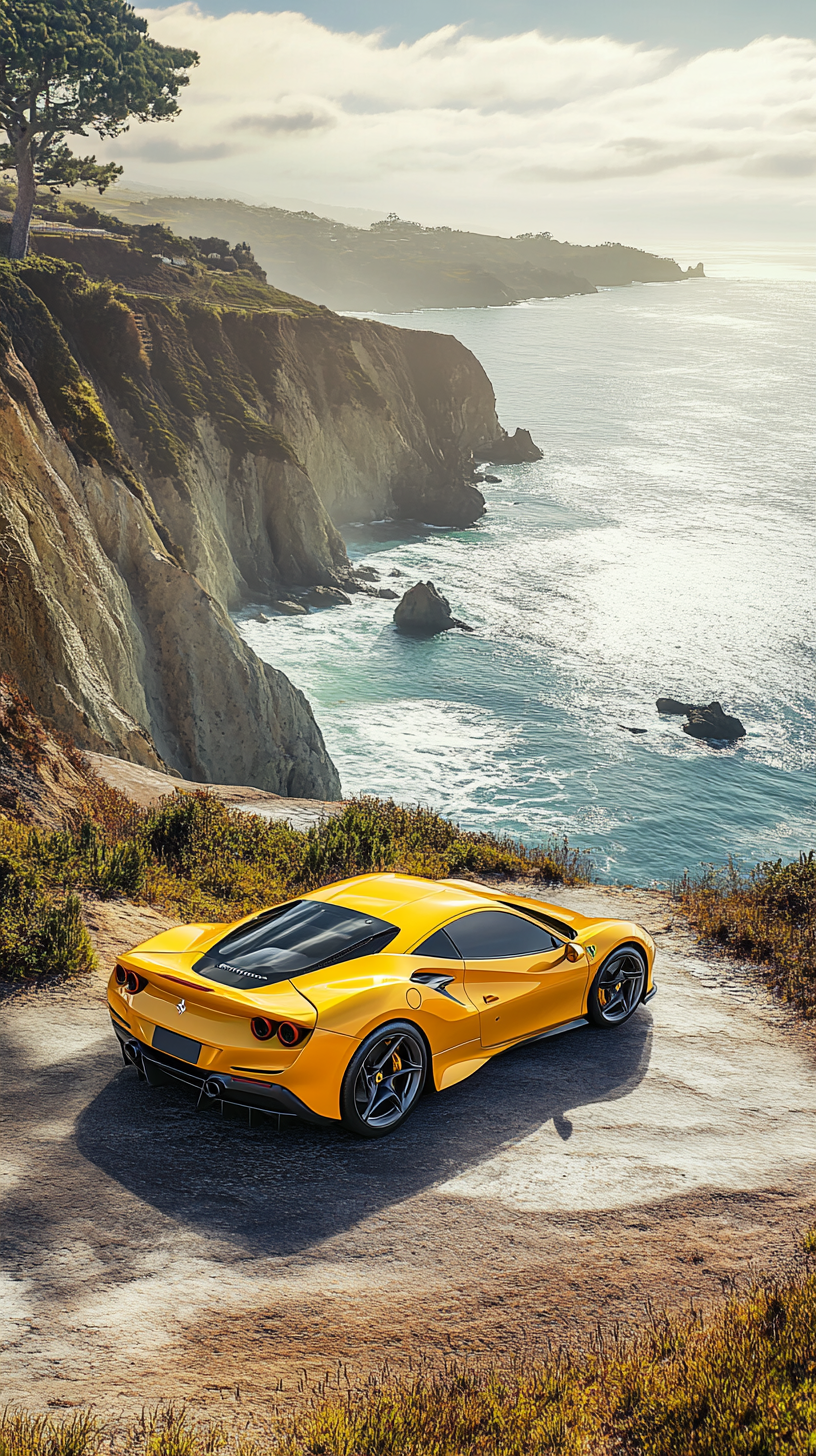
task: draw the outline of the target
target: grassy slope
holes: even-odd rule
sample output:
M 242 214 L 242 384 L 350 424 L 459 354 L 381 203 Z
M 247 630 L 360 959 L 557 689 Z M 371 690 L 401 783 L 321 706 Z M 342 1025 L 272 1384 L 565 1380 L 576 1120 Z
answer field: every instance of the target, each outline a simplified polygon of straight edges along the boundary
M 762 966 L 766 981 L 806 1019 L 816 1018 L 816 859 L 813 851 L 793 862 L 764 862 L 745 874 L 732 863 L 722 870 L 712 870 L 696 880 L 686 876 L 674 890 L 679 903 L 703 936 L 728 953 L 742 955 Z

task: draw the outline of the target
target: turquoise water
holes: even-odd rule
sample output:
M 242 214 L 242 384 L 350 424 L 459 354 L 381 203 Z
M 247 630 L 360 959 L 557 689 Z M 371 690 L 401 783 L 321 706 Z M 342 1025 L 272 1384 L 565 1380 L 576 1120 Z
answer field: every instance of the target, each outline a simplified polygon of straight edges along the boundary
M 794 856 L 816 842 L 814 467 L 816 288 L 811 282 L 720 279 L 638 287 L 501 309 L 436 311 L 387 318 L 393 324 L 453 333 L 479 356 L 494 384 L 504 426 L 528 426 L 545 455 L 537 464 L 496 468 L 501 484 L 483 486 L 489 512 L 478 526 L 461 533 L 396 522 L 345 529 L 353 559 L 403 574 L 400 590 L 419 579 L 432 579 L 475 630 L 420 642 L 400 638 L 391 626 L 393 604 L 358 597 L 350 607 L 262 624 L 251 621 L 253 607 L 237 619 L 245 640 L 307 692 L 348 793 L 366 790 L 432 805 L 467 826 L 509 831 L 535 843 L 560 832 L 592 851 L 600 878 L 625 883 L 662 882 L 702 863 Z M 720 750 L 687 738 L 678 719 L 660 719 L 654 700 L 665 693 L 692 701 L 719 699 L 749 730 L 740 745 Z

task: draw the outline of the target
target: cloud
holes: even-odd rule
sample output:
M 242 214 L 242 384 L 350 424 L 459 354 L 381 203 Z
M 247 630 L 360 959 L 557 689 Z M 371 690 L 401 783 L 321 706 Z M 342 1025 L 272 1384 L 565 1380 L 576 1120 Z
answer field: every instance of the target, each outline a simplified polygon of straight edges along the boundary
M 146 156 L 218 190 L 292 192 L 451 220 L 489 197 L 494 216 L 503 203 L 517 211 L 520 197 L 654 198 L 685 194 L 756 204 L 759 198 L 805 201 L 815 129 L 816 41 L 766 36 L 739 49 L 710 51 L 690 58 L 665 48 L 617 42 L 608 37 L 557 39 L 538 32 L 489 38 L 447 25 L 413 43 L 389 44 L 381 34 L 337 33 L 294 12 L 210 15 L 187 3 L 142 11 L 157 41 L 196 48 L 202 59 L 182 97 L 182 114 L 173 128 L 176 141 L 160 140 L 159 130 L 138 125 L 105 152 L 120 161 Z
M 812 154 L 781 153 L 757 157 L 745 164 L 744 170 L 748 175 L 762 177 L 778 177 L 789 178 L 808 177 L 816 174 L 816 156 Z
M 140 137 L 138 144 L 131 149 L 131 154 L 141 158 L 165 165 L 193 162 L 222 160 L 235 155 L 238 148 L 230 143 L 181 144 L 172 138 L 160 134 L 155 136 Z
M 271 135 L 278 133 L 296 133 L 328 129 L 336 124 L 336 118 L 324 112 L 303 110 L 296 112 L 275 112 L 262 115 L 248 115 L 237 118 L 235 125 L 248 128 L 249 130 Z

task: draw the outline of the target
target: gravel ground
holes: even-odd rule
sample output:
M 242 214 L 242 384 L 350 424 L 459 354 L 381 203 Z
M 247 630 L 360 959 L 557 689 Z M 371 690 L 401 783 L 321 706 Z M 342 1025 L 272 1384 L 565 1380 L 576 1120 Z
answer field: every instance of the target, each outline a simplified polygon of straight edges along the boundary
M 592 1336 L 596 1326 L 639 1322 L 647 1302 L 659 1307 L 719 1297 L 723 1282 L 784 1259 L 813 1216 L 816 1199 L 816 1063 L 813 1038 L 734 963 L 708 958 L 662 894 L 591 887 L 557 895 L 566 906 L 638 919 L 657 935 L 659 995 L 617 1033 L 584 1029 L 504 1055 L 464 1084 L 424 1101 L 402 1130 L 379 1143 L 358 1142 L 341 1132 L 300 1126 L 280 1132 L 196 1111 L 183 1092 L 147 1088 L 123 1068 L 104 1007 L 102 978 L 6 998 L 0 1017 L 3 1095 L 0 1383 L 4 1400 L 39 1408 L 87 1405 L 124 1418 L 169 1397 L 234 1420 L 303 1398 L 302 1390 L 342 1363 L 356 1378 L 416 1356 L 509 1359 L 520 1352 Z M 152 912 L 108 904 L 90 908 L 103 960 L 167 923 Z

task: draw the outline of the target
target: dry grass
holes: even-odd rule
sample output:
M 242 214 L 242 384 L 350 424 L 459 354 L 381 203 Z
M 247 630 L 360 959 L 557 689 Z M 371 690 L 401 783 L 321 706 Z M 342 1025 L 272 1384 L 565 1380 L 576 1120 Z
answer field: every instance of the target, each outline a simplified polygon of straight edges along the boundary
M 0 1456 L 160 1456 L 212 1456 L 220 1450 L 239 1456 L 547 1456 L 780 1456 L 803 1456 L 816 1450 L 816 1276 L 808 1251 L 784 1279 L 764 1280 L 740 1295 L 734 1294 L 706 1320 L 693 1310 L 676 1317 L 655 1318 L 634 1338 L 603 1343 L 581 1356 L 568 1352 L 509 1370 L 448 1368 L 441 1372 L 422 1371 L 407 1379 L 384 1378 L 355 1390 L 344 1386 L 342 1373 L 316 1388 L 306 1410 L 254 1423 L 236 1435 L 217 1423 L 196 1423 L 172 1406 L 155 1412 L 127 1433 L 111 1432 L 83 1413 L 62 1422 L 12 1411 L 0 1424 Z
M 733 954 L 741 955 L 762 965 L 768 983 L 806 1018 L 816 1017 L 816 861 L 813 851 L 791 863 L 779 861 L 759 864 L 749 874 L 742 873 L 732 861 L 723 870 L 711 870 L 694 881 L 686 875 L 673 892 L 700 934 Z
M 428 810 L 370 798 L 350 800 L 341 815 L 305 832 L 227 807 L 203 791 L 171 795 L 158 809 L 142 810 L 118 791 L 90 778 L 85 796 L 65 829 L 48 833 L 0 815 L 0 975 L 8 979 L 35 974 L 66 974 L 92 964 L 88 937 L 67 934 L 68 921 L 76 929 L 80 895 L 123 896 L 160 907 L 186 920 L 229 921 L 340 878 L 371 871 L 396 870 L 437 878 L 455 874 L 498 874 L 552 883 L 581 883 L 592 876 L 588 857 L 560 839 L 540 850 L 529 850 L 509 839 L 467 832 Z M 33 932 L 40 922 L 51 928 L 45 940 Z

